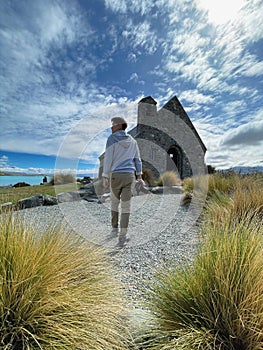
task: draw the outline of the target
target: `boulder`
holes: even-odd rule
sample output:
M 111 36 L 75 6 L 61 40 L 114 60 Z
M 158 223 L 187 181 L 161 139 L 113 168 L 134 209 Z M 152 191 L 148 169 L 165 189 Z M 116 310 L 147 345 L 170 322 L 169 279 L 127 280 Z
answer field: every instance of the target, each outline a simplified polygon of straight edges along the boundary
M 34 196 L 22 199 L 18 201 L 17 205 L 19 209 L 34 208 L 32 207 L 42 206 L 43 204 L 43 195 L 36 195 Z
M 0 206 L 0 212 L 6 212 L 12 209 L 13 205 L 12 202 L 8 202 L 3 204 Z
M 98 198 L 97 195 L 86 195 L 82 197 L 82 199 L 87 201 L 90 202 L 98 202 Z
M 46 194 L 46 195 L 43 196 L 43 205 L 45 206 L 56 205 L 58 204 L 58 200 L 57 198 Z
M 89 194 L 91 195 L 96 194 L 96 191 L 93 183 L 89 183 L 81 187 L 80 188 L 78 192 L 81 194 L 79 195 L 83 194 L 84 195 Z
M 17 202 L 17 207 L 18 209 L 22 209 L 31 208 L 39 206 L 45 206 L 54 205 L 58 204 L 58 201 L 56 197 L 51 196 L 47 195 L 43 195 L 39 194 L 34 196 L 22 199 Z
M 57 197 L 58 203 L 67 202 L 79 201 L 81 198 L 79 192 L 80 191 L 74 191 L 70 192 L 63 192 L 58 194 Z
M 86 177 L 82 177 L 84 178 L 80 180 L 80 183 L 85 184 L 83 185 L 87 184 L 92 183 L 93 179 L 92 181 L 91 177 L 87 176 Z

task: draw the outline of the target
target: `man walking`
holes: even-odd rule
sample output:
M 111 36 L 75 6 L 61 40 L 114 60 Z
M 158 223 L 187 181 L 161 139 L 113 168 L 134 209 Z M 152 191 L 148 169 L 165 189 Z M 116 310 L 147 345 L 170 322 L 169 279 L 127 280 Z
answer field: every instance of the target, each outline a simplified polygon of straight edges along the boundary
M 119 204 L 121 204 L 120 231 L 119 234 L 119 246 L 124 246 L 127 240 L 127 231 L 129 222 L 132 191 L 132 185 L 136 176 L 138 181 L 145 183 L 142 179 L 142 164 L 138 147 L 136 140 L 130 135 L 126 133 L 127 123 L 124 118 L 119 117 L 111 118 L 112 125 L 111 129 L 112 133 L 107 140 L 103 166 L 103 171 L 102 175 L 104 188 L 107 188 L 110 180 L 111 197 L 111 215 L 112 233 L 118 235 L 119 219 Z

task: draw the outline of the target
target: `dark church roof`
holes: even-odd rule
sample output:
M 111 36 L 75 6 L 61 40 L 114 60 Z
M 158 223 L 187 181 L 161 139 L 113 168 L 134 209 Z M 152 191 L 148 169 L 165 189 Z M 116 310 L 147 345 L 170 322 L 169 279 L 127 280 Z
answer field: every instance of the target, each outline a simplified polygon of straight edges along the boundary
M 146 103 L 155 105 L 158 103 L 150 96 L 148 96 L 143 98 L 138 102 L 141 103 Z

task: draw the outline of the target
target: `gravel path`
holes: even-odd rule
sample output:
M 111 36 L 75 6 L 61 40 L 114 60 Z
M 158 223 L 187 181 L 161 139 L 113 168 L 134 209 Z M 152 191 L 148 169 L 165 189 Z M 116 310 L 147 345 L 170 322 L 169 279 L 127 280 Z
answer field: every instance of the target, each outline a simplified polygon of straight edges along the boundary
M 50 222 L 67 222 L 77 234 L 94 243 L 106 247 L 111 255 L 113 262 L 120 271 L 121 279 L 125 284 L 128 297 L 132 300 L 141 300 L 146 281 L 151 278 L 153 271 L 163 263 L 169 264 L 171 261 L 180 263 L 185 260 L 190 261 L 193 257 L 199 243 L 196 222 L 199 214 L 191 206 L 187 209 L 180 205 L 182 195 L 170 194 L 157 195 L 150 193 L 132 198 L 132 209 L 129 227 L 129 234 L 130 240 L 124 248 L 117 249 L 117 238 L 111 237 L 110 216 L 110 203 L 99 204 L 95 202 L 84 201 L 64 203 L 50 207 L 45 206 L 22 210 L 19 214 L 30 220 L 44 226 Z

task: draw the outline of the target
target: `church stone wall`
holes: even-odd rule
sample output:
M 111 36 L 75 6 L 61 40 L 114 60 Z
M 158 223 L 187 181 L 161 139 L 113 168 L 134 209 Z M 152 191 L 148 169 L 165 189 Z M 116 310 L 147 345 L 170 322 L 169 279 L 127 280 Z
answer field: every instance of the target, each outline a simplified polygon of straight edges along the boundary
M 177 98 L 170 100 L 162 109 L 157 112 L 156 103 L 151 97 L 141 100 L 138 106 L 138 113 L 137 142 L 141 139 L 146 140 L 151 140 L 153 144 L 150 148 L 145 141 L 140 141 L 140 149 L 142 159 L 151 157 L 151 161 L 154 163 L 160 174 L 161 173 L 172 167 L 168 163 L 168 150 L 173 146 L 180 151 L 178 155 L 180 158 L 178 162 L 178 171 L 181 178 L 188 177 L 197 174 L 204 173 L 205 164 L 204 163 L 205 148 L 200 138 L 183 108 Z

